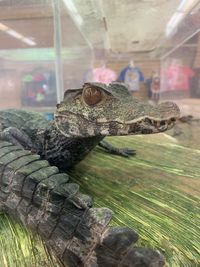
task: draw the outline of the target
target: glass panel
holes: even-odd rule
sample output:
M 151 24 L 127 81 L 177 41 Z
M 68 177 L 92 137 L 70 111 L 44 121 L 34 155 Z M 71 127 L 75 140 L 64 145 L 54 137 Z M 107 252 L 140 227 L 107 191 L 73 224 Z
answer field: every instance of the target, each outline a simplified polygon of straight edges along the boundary
M 83 3 L 81 0 L 66 0 L 10 1 L 0 1 L 0 61 L 1 65 L 0 72 L 0 108 L 13 107 L 32 107 L 40 110 L 44 108 L 52 110 L 56 103 L 62 99 L 63 91 L 72 88 L 77 88 L 87 81 L 98 81 L 108 83 L 114 81 L 126 82 L 133 95 L 144 100 L 156 101 L 167 98 L 175 98 L 196 97 L 200 95 L 194 87 L 190 90 L 191 84 L 197 83 L 199 64 L 199 0 L 187 1 L 183 0 L 169 1 L 144 0 L 139 2 L 126 0 L 122 4 L 120 0 L 111 1 L 99 0 L 88 0 Z M 166 69 L 173 69 L 177 62 L 195 71 L 195 76 L 188 69 L 189 89 L 185 90 L 170 90 L 168 84 L 168 75 Z M 56 12 L 56 5 L 60 7 Z M 155 83 L 152 84 L 152 77 Z M 156 93 L 156 100 L 153 98 Z
M 191 69 L 195 68 L 199 64 L 194 62 L 195 54 L 197 50 L 198 42 L 198 32 L 200 24 L 199 17 L 199 1 L 195 0 L 189 1 L 182 0 L 170 1 L 144 0 L 146 1 L 132 1 L 126 0 L 122 2 L 119 0 L 112 1 L 100 0 L 88 0 L 83 3 L 81 0 L 62 0 L 61 5 L 62 45 L 64 84 L 64 89 L 79 87 L 85 82 L 90 81 L 94 81 L 108 83 L 114 81 L 118 81 L 125 82 L 134 96 L 151 103 L 156 103 L 163 99 L 190 97 L 190 83 L 192 79 L 192 72 L 188 70 L 187 74 L 189 79 L 189 89 L 179 91 L 171 95 L 171 91 L 167 86 L 166 69 L 177 61 Z
M 171 29 L 168 27 L 166 42 L 162 45 L 161 54 L 161 85 L 160 100 L 166 100 L 171 99 L 177 102 L 181 110 L 181 115 L 192 115 L 196 117 L 200 117 L 200 112 L 198 100 L 194 100 L 200 98 L 200 85 L 199 81 L 200 57 L 200 6 L 199 1 L 182 1 L 183 9 L 185 4 L 185 9 L 189 12 L 180 18 L 180 16 L 176 11 L 171 20 Z
M 0 109 L 15 108 L 41 111 L 49 114 L 51 120 L 57 103 L 61 101 L 65 90 L 82 87 L 85 82 L 101 82 L 107 84 L 118 81 L 125 83 L 133 98 L 138 98 L 153 105 L 169 100 L 177 102 L 181 110 L 181 117 L 174 128 L 165 135 L 142 137 L 133 140 L 139 156 L 133 161 L 116 157 L 114 163 L 109 161 L 107 156 L 103 157 L 100 150 L 95 152 L 101 158 L 101 162 L 91 157 L 87 163 L 81 164 L 71 171 L 73 179 L 81 178 L 81 185 L 86 184 L 85 191 L 92 195 L 97 195 L 97 205 L 109 206 L 116 210 L 116 222 L 136 228 L 141 235 L 140 245 L 162 248 L 168 262 L 167 266 L 199 266 L 199 237 L 197 221 L 199 194 L 199 172 L 198 149 L 199 145 L 200 89 L 200 0 L 53 0 L 0 0 Z M 132 148 L 132 137 L 111 139 L 114 144 Z M 153 123 L 150 118 L 149 125 L 156 128 L 168 124 L 164 121 Z M 105 175 L 101 176 L 103 165 L 107 166 Z M 104 191 L 112 187 L 108 199 Z M 95 179 L 99 175 L 100 180 Z M 123 204 L 123 209 L 119 209 Z
M 0 4 L 0 62 L 0 108 L 37 108 L 41 110 L 48 107 L 54 107 L 57 101 L 56 98 L 55 67 L 55 56 L 53 46 L 53 15 L 51 1 L 1 1 Z

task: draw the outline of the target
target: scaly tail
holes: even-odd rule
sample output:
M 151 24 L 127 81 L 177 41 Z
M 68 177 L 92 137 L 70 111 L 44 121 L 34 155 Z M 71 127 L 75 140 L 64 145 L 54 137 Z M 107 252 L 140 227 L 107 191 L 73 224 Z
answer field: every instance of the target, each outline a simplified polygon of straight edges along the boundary
M 112 217 L 112 212 L 106 208 L 92 208 L 92 202 L 90 197 L 79 192 L 79 187 L 77 184 L 68 182 L 68 175 L 64 173 L 59 173 L 58 167 L 50 167 L 49 163 L 44 160 L 40 160 L 40 157 L 7 142 L 0 142 L 0 207 L 8 213 L 21 221 L 27 227 L 41 235 L 45 242 L 48 248 L 50 248 L 64 265 L 70 267 L 130 267 L 162 267 L 164 264 L 164 258 L 159 252 L 150 249 L 133 247 L 132 244 L 136 242 L 138 238 L 137 234 L 129 228 L 123 227 L 109 228 L 108 225 Z

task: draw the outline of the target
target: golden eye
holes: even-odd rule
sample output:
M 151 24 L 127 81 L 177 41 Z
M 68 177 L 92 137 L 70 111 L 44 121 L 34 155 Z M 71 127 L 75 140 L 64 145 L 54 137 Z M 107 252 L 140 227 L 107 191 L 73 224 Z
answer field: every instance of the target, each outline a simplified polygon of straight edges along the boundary
M 94 87 L 86 87 L 83 91 L 83 98 L 86 104 L 91 105 L 89 106 L 95 105 L 101 101 L 103 96 L 101 91 L 98 89 Z

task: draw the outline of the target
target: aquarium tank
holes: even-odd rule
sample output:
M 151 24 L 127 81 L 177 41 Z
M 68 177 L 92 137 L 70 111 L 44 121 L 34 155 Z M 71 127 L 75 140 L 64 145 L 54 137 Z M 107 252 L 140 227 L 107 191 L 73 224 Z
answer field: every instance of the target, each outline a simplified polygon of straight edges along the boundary
M 144 135 L 143 134 L 106 138 L 111 144 L 136 150 L 136 156 L 124 157 L 109 154 L 97 147 L 82 161 L 67 172 L 71 182 L 80 184 L 80 191 L 91 196 L 94 200 L 94 207 L 107 207 L 114 212 L 111 225 L 130 227 L 138 233 L 140 238 L 135 246 L 146 247 L 158 250 L 164 255 L 167 267 L 200 267 L 200 261 L 200 125 L 200 0 L 195 0 L 33 0 L 0 0 L 0 110 L 11 109 L 39 112 L 45 116 L 49 121 L 53 120 L 56 107 L 63 99 L 65 91 L 82 88 L 85 83 L 122 84 L 128 89 L 131 98 L 140 100 L 144 105 L 149 104 L 153 109 L 165 102 L 171 101 L 177 104 L 181 113 L 173 128 L 163 133 Z M 42 237 L 24 226 L 19 219 L 2 210 L 0 218 L 0 267 L 27 267 L 34 266 L 49 267 L 62 266 L 53 251 L 48 250 Z M 0 132 L 2 125 L 2 115 L 0 115 Z

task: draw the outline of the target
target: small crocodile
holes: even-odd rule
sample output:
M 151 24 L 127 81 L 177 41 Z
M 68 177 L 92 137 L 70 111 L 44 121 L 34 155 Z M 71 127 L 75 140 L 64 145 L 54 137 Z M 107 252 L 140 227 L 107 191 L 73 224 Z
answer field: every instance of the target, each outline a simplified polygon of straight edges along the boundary
M 69 169 L 81 160 L 98 144 L 112 153 L 127 156 L 134 154 L 134 150 L 115 148 L 102 139 L 106 136 L 114 136 L 157 133 L 172 128 L 180 113 L 177 105 L 171 102 L 162 103 L 156 107 L 139 101 L 131 97 L 125 85 L 118 83 L 113 83 L 107 86 L 99 83 L 87 83 L 80 89 L 74 89 L 65 91 L 64 100 L 57 107 L 53 121 L 49 122 L 44 116 L 36 112 L 10 109 L 0 111 L 0 161 L 0 203 L 2 209 L 20 219 L 25 225 L 39 233 L 44 239 L 48 247 L 52 248 L 56 255 L 65 266 L 106 267 L 125 267 L 144 266 L 159 267 L 164 265 L 164 258 L 159 252 L 150 249 L 133 247 L 132 244 L 137 241 L 138 235 L 129 228 L 123 227 L 109 228 L 108 224 L 112 216 L 112 212 L 106 208 L 92 208 L 92 201 L 90 197 L 80 193 L 78 185 L 73 183 L 69 183 L 67 174 L 61 172 Z

